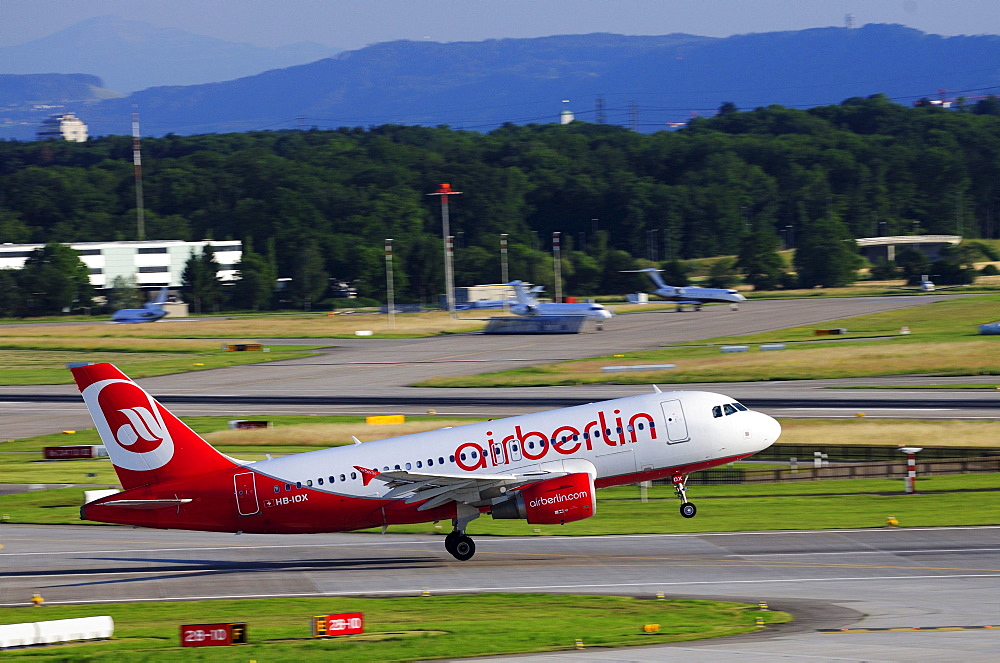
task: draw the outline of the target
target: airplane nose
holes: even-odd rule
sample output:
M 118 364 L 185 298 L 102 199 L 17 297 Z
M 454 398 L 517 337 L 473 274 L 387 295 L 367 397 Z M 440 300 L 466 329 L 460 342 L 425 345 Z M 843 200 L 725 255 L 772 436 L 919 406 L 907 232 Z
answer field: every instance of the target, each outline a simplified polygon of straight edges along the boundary
M 755 440 L 761 444 L 760 448 L 761 450 L 768 447 L 777 441 L 781 433 L 781 426 L 779 422 L 765 413 L 756 412 L 758 420 L 755 424 Z

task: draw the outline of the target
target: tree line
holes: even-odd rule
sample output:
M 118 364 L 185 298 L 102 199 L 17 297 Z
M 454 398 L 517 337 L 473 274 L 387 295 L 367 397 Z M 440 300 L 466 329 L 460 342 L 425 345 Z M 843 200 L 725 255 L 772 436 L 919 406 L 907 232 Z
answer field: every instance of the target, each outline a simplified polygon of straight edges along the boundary
M 463 194 L 451 197 L 450 217 L 457 285 L 500 281 L 499 236 L 509 236 L 509 275 L 552 287 L 551 237 L 560 232 L 566 293 L 622 293 L 642 288 L 642 281 L 619 270 L 658 264 L 676 273 L 678 260 L 721 255 L 738 256 L 712 276 L 719 282 L 742 277 L 760 287 L 835 285 L 851 280 L 859 263 L 852 238 L 881 235 L 950 234 L 988 238 L 1000 235 L 1000 103 L 992 99 L 950 110 L 928 104 L 909 108 L 875 95 L 802 111 L 776 106 L 741 111 L 726 103 L 713 118 L 694 118 L 683 130 L 641 134 L 603 124 L 504 126 L 487 134 L 441 127 L 396 126 L 163 137 L 143 140 L 145 239 L 241 239 L 246 247 L 240 274 L 245 283 L 218 296 L 221 305 L 260 308 L 322 302 L 331 279 L 352 283 L 362 296 L 383 301 L 386 287 L 383 241 L 393 238 L 396 301 L 436 302 L 443 283 L 440 207 L 431 193 L 444 181 Z M 131 240 L 137 238 L 131 136 L 111 136 L 82 143 L 0 141 L 0 243 Z M 796 248 L 796 276 L 790 278 L 776 251 Z M 277 301 L 268 288 L 277 278 L 292 280 Z

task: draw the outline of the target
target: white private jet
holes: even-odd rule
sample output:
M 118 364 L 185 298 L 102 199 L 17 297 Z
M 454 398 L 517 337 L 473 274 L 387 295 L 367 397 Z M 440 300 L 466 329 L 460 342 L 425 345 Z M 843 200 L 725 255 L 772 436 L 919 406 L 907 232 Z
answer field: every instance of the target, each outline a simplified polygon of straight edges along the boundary
M 678 311 L 682 311 L 685 304 L 693 305 L 695 310 L 700 310 L 705 303 L 714 302 L 728 302 L 733 310 L 738 310 L 739 303 L 747 299 L 735 290 L 719 288 L 706 288 L 695 286 L 676 287 L 665 284 L 660 274 L 661 270 L 654 268 L 646 268 L 638 270 L 622 270 L 626 273 L 646 273 L 657 287 L 652 293 L 666 300 L 676 302 Z
M 111 322 L 118 323 L 129 323 L 152 322 L 160 319 L 166 316 L 167 312 L 162 305 L 167 301 L 168 295 L 168 287 L 162 287 L 155 300 L 151 302 L 143 303 L 142 308 L 134 309 L 121 309 L 114 312 L 111 318 Z
M 520 316 L 578 316 L 597 321 L 598 329 L 601 329 L 604 321 L 612 317 L 613 313 L 602 305 L 594 303 L 559 303 L 553 302 L 540 303 L 533 294 L 542 288 L 538 286 L 529 290 L 521 280 L 515 280 L 507 284 L 514 288 L 517 303 L 510 307 L 511 312 Z

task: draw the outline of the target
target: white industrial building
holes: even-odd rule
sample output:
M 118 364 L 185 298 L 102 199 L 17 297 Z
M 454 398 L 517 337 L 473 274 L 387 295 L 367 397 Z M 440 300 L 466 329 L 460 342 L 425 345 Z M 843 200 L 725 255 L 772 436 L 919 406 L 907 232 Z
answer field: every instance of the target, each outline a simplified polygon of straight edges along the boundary
M 88 126 L 73 113 L 57 114 L 46 119 L 36 133 L 37 139 L 42 140 L 54 139 L 75 142 L 86 142 L 88 138 Z
M 70 247 L 78 251 L 81 259 L 90 270 L 90 282 L 96 288 L 110 288 L 116 277 L 132 278 L 138 287 L 146 289 L 165 286 L 173 288 L 180 287 L 184 268 L 192 253 L 200 257 L 206 244 L 211 246 L 219 266 L 218 277 L 223 282 L 236 281 L 236 269 L 242 255 L 242 242 L 238 240 L 207 240 L 192 242 L 176 240 L 151 240 L 146 241 L 96 242 L 68 243 Z M 0 269 L 21 269 L 30 253 L 44 244 L 1 244 L 0 249 Z

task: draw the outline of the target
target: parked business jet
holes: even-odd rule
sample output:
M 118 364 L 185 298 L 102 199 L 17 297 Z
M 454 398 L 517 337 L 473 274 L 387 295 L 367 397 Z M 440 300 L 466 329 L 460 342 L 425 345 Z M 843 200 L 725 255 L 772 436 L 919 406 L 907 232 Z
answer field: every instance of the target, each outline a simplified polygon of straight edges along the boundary
M 770 446 L 780 435 L 780 424 L 763 413 L 752 411 L 727 396 L 706 392 L 663 392 L 654 387 L 654 393 L 252 462 L 243 461 L 221 454 L 110 363 L 71 368 L 124 490 L 83 505 L 81 519 L 156 528 L 257 533 L 307 533 L 332 532 L 451 519 L 454 528 L 445 541 L 445 549 L 459 561 L 472 558 L 476 545 L 466 533 L 467 524 L 485 513 L 496 519 L 522 519 L 534 524 L 561 524 L 591 517 L 596 511 L 595 489 L 671 477 L 685 517 L 694 517 L 697 508 L 686 497 L 686 479 L 690 473 L 742 459 Z
M 166 316 L 167 312 L 162 305 L 167 301 L 168 293 L 168 287 L 162 287 L 155 300 L 151 302 L 143 303 L 142 308 L 134 309 L 121 309 L 114 312 L 111 318 L 111 322 L 122 323 L 128 323 L 151 322 L 158 320 Z
M 654 294 L 666 300 L 676 302 L 678 311 L 683 310 L 683 305 L 688 304 L 694 306 L 695 310 L 700 310 L 705 302 L 728 302 L 733 310 L 737 310 L 739 302 L 747 300 L 743 295 L 732 289 L 712 288 L 706 288 L 695 286 L 676 287 L 665 284 L 660 274 L 660 270 L 653 268 L 646 268 L 638 270 L 622 270 L 627 273 L 646 273 L 656 286 Z
M 528 287 L 520 280 L 516 280 L 507 284 L 514 288 L 516 303 L 510 307 L 512 313 L 522 316 L 580 316 L 597 321 L 599 330 L 604 321 L 612 317 L 613 313 L 602 305 L 594 303 L 579 303 L 539 302 L 534 294 L 542 289 L 539 285 L 529 291 Z

